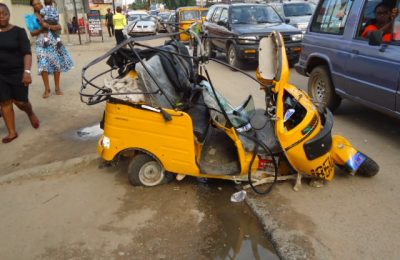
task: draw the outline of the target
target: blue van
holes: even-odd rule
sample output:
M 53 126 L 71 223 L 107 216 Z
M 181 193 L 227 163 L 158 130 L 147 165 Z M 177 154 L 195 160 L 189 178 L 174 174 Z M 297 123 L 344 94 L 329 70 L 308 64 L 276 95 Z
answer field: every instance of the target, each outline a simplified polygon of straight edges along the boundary
M 334 110 L 340 105 L 342 98 L 347 98 L 400 119 L 400 15 L 392 16 L 393 10 L 400 7 L 400 0 L 321 0 L 315 11 L 302 43 L 302 50 L 299 61 L 295 66 L 297 72 L 308 77 L 308 91 L 311 97 L 322 105 Z M 387 30 L 383 32 L 379 30 L 369 30 L 372 25 L 380 29 L 376 15 L 387 17 L 385 21 L 391 25 L 386 26 Z

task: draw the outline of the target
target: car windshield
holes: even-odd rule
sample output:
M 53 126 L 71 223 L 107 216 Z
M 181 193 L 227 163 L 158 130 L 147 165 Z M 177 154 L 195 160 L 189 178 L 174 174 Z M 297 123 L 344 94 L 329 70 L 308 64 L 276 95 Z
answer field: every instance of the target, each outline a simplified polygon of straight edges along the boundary
M 271 23 L 281 23 L 282 20 L 275 10 L 269 6 L 257 5 L 253 6 L 249 6 L 237 6 L 232 8 L 231 15 L 231 20 L 233 24 L 250 24 Z
M 135 15 L 131 15 L 128 17 L 128 21 L 135 21 L 139 19 L 143 16 L 146 16 L 143 14 L 133 14 Z
M 154 16 L 150 16 L 146 15 L 147 16 L 141 16 L 140 20 L 145 21 L 154 21 L 152 22 L 156 21 L 156 18 Z
M 182 21 L 186 21 L 191 20 L 200 19 L 200 12 L 197 10 L 192 10 L 188 11 L 184 11 L 180 13 L 180 20 Z
M 160 19 L 167 20 L 169 16 L 169 15 L 170 14 L 166 13 L 164 14 L 160 14 L 158 15 L 162 18 Z
M 312 14 L 314 10 L 314 6 L 310 4 L 306 3 L 294 3 L 292 4 L 285 4 L 283 7 L 284 13 L 286 17 L 301 16 L 305 16 L 312 15 Z

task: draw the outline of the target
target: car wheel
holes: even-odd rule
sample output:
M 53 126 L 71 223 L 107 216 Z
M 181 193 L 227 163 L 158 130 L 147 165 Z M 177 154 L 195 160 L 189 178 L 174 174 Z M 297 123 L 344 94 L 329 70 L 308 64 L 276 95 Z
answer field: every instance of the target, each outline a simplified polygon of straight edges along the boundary
M 128 170 L 128 175 L 130 183 L 135 186 L 145 186 L 149 187 L 156 186 L 161 184 L 166 183 L 172 179 L 173 175 L 165 172 L 164 168 L 160 164 L 158 161 L 151 156 L 147 154 L 138 154 L 137 156 L 133 157 L 129 165 Z
M 237 68 L 242 68 L 243 65 L 241 61 L 237 56 L 237 53 L 235 48 L 233 44 L 230 44 L 228 50 L 227 54 L 227 58 L 229 65 L 230 65 Z
M 317 66 L 311 71 L 310 76 L 308 82 L 308 92 L 310 96 L 319 107 L 328 108 L 332 111 L 336 110 L 339 106 L 341 102 L 341 97 L 336 94 L 327 66 Z
M 205 38 L 203 41 L 204 50 L 205 52 L 205 56 L 209 58 L 215 58 L 216 56 L 216 54 L 214 50 L 213 49 L 212 43 L 211 42 L 209 38 Z

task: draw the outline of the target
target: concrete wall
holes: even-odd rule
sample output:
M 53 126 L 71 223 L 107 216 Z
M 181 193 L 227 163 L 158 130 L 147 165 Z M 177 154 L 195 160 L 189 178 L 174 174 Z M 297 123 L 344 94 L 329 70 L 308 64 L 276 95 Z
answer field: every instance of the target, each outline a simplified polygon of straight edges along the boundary
M 33 9 L 31 6 L 27 5 L 12 5 L 11 9 L 11 23 L 23 28 L 26 28 L 25 21 L 25 15 L 33 13 Z

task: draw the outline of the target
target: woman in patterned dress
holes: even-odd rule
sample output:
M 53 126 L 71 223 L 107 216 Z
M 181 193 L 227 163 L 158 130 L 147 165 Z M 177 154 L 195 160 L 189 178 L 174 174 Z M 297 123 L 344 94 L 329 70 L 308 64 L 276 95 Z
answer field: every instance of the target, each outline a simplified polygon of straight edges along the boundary
M 61 29 L 61 25 L 50 25 L 42 20 L 44 19 L 40 14 L 40 10 L 44 7 L 39 0 L 31 0 L 30 3 L 34 10 L 34 13 L 26 16 L 25 18 L 27 26 L 30 32 L 31 36 L 37 36 L 35 49 L 37 57 L 38 68 L 38 72 L 42 77 L 44 84 L 45 90 L 42 97 L 47 99 L 51 93 L 49 81 L 49 74 L 54 74 L 55 88 L 56 95 L 63 95 L 60 85 L 60 76 L 61 72 L 68 72 L 73 66 L 73 61 L 64 46 L 57 48 L 57 40 L 53 33 L 48 33 L 49 42 L 48 46 L 44 46 L 44 38 L 45 36 L 42 29 L 45 28 L 51 31 L 57 31 Z

